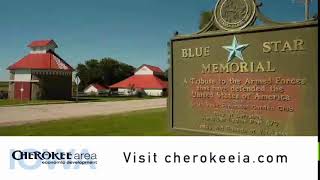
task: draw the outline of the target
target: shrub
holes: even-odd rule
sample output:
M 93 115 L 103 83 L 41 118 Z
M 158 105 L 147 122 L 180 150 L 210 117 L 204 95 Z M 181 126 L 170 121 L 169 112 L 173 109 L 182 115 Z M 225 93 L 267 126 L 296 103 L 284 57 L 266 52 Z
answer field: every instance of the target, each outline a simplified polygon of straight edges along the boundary
M 0 99 L 7 99 L 8 97 L 8 92 L 4 91 L 0 91 Z
M 142 98 L 146 96 L 147 96 L 147 95 L 144 90 L 139 90 L 138 92 L 137 90 L 136 96 L 140 98 Z

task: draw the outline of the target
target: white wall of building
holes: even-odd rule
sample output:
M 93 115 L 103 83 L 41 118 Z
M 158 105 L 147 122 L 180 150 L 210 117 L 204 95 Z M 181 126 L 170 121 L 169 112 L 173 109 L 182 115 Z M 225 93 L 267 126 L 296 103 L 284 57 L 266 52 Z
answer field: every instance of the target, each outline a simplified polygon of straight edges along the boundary
M 85 94 L 89 95 L 96 94 L 97 95 L 98 94 L 98 90 L 92 85 L 91 85 L 85 89 L 84 92 Z
M 124 88 L 119 88 L 118 90 L 118 94 L 121 95 L 127 96 L 131 95 L 135 95 L 136 93 L 136 91 L 131 92 L 133 91 L 132 90 Z
M 147 95 L 150 96 L 158 96 L 156 97 L 162 96 L 162 94 L 163 90 L 161 89 L 146 89 L 144 90 Z
M 40 54 L 45 53 L 49 50 L 55 51 L 53 50 L 56 48 L 54 44 L 50 44 L 50 45 L 42 47 L 32 47 L 30 53 L 33 54 Z
M 31 80 L 31 70 L 15 70 L 14 75 L 14 81 L 26 82 L 30 82 Z
M 48 49 L 43 47 L 34 47 L 36 48 L 31 48 L 30 54 L 41 54 L 46 53 Z
M 141 68 L 136 72 L 135 71 L 135 75 L 153 75 L 153 71 L 148 68 L 149 67 L 144 66 Z
M 162 94 L 163 90 L 161 89 L 144 89 L 145 93 L 149 96 L 154 96 L 158 97 L 162 96 Z M 137 91 L 130 92 L 132 91 L 130 89 L 120 88 L 118 90 L 119 95 L 129 96 L 130 95 L 136 95 Z

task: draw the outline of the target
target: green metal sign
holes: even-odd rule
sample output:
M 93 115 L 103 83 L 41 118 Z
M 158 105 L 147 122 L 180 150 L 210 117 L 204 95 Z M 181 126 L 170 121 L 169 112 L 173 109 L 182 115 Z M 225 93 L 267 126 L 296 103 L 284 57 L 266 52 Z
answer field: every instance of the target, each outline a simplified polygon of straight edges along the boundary
M 318 29 L 318 22 L 313 21 L 300 23 L 255 27 L 235 31 L 231 30 L 202 33 L 188 36 L 177 36 L 171 40 L 171 61 L 170 82 L 169 115 L 172 129 L 185 130 L 204 133 L 222 135 L 282 136 L 290 135 L 313 136 L 317 135 L 318 119 L 317 113 L 318 105 L 318 43 L 317 39 Z

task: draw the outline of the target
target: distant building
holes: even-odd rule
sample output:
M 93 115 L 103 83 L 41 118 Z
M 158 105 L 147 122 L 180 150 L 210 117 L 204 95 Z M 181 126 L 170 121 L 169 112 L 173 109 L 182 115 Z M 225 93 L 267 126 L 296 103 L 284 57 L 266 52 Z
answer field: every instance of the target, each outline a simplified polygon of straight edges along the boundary
M 130 77 L 111 86 L 109 87 L 113 90 L 117 90 L 118 94 L 128 96 L 137 94 L 140 91 L 144 93 L 149 96 L 162 96 L 165 92 L 166 94 L 168 86 L 167 82 L 162 80 L 164 75 L 163 71 L 158 67 L 153 66 L 143 64 L 145 65 L 140 66 L 135 72 L 133 76 Z
M 31 42 L 28 46 L 31 50 L 29 54 L 21 59 L 17 62 L 7 68 L 10 72 L 9 94 L 9 98 L 12 99 L 32 100 L 39 99 L 70 99 L 72 95 L 72 73 L 74 70 L 68 63 L 55 53 L 55 49 L 59 46 L 52 40 L 41 40 Z
M 98 95 L 103 93 L 107 93 L 109 90 L 109 88 L 103 85 L 96 83 L 92 84 L 89 85 L 89 86 L 84 89 L 84 93 L 87 95 Z

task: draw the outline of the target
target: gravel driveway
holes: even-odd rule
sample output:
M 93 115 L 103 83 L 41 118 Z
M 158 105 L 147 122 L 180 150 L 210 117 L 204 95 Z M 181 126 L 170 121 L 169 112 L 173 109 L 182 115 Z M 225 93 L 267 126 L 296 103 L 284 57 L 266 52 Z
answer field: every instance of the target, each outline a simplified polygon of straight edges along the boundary
M 40 105 L 25 106 L 5 107 L 0 107 L 0 126 L 6 126 L 23 124 L 35 122 L 55 120 L 66 118 L 82 117 L 87 116 L 102 115 L 106 115 L 125 112 L 140 110 L 159 108 L 163 108 L 166 107 L 166 99 L 162 98 L 163 99 L 139 100 L 122 101 L 110 102 L 96 102 L 82 103 L 62 104 Z

